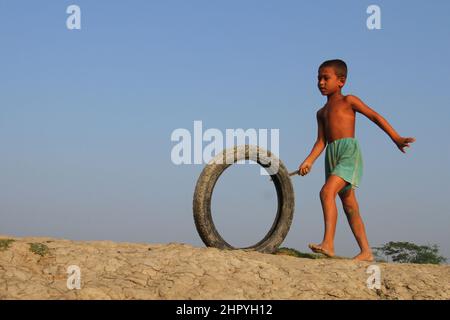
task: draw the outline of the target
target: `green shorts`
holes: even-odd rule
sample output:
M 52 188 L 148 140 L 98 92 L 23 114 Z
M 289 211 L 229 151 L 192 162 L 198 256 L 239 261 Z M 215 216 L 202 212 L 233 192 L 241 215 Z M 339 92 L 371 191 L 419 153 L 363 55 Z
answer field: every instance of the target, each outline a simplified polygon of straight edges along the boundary
M 340 177 L 349 183 L 343 189 L 338 192 L 341 193 L 345 192 L 351 188 L 355 188 L 359 185 L 363 170 L 363 163 L 362 156 L 359 144 L 356 138 L 341 138 L 343 139 L 338 139 L 328 144 L 326 149 L 325 160 L 325 177 L 327 180 L 330 175 L 335 175 Z

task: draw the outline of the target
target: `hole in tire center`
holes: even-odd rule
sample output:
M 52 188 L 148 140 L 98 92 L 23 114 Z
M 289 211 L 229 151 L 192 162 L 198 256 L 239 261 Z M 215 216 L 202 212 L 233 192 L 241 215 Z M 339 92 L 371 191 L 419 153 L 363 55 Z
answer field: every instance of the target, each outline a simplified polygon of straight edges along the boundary
M 225 170 L 219 178 L 214 188 L 211 203 L 211 212 L 213 220 L 217 230 L 224 240 L 234 247 L 241 248 L 252 246 L 262 240 L 268 233 L 275 219 L 277 211 L 278 203 L 275 186 L 268 175 L 261 175 L 260 170 L 261 166 L 252 161 L 242 164 L 234 164 Z

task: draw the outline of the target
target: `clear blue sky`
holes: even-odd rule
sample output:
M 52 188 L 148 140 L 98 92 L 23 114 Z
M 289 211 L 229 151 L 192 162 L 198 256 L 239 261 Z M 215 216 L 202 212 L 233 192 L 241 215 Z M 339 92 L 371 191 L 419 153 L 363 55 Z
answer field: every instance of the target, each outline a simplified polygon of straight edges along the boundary
M 344 92 L 357 95 L 387 119 L 401 135 L 416 137 L 417 142 L 403 155 L 382 130 L 359 114 L 356 135 L 362 147 L 365 167 L 363 179 L 357 194 L 371 244 L 375 246 L 390 241 L 409 241 L 421 244 L 438 244 L 443 254 L 450 258 L 449 163 L 450 75 L 450 2 L 446 1 L 226 1 L 42 1 L 0 0 L 0 233 L 16 236 L 47 236 L 84 240 L 104 239 L 158 243 L 179 242 L 202 245 L 194 226 L 192 215 L 192 194 L 203 165 L 174 166 L 170 160 L 172 130 L 179 128 L 193 129 L 193 120 L 202 120 L 204 128 L 276 128 L 280 130 L 280 157 L 291 171 L 308 155 L 316 137 L 315 111 L 326 102 L 316 88 L 317 67 L 324 59 L 343 58 L 349 66 L 349 76 Z M 235 166 L 219 181 L 213 202 L 214 216 L 224 237 L 235 245 L 249 245 L 261 239 L 274 217 L 274 189 L 266 177 L 259 177 L 256 166 Z M 323 154 L 308 176 L 292 178 L 296 194 L 296 211 L 291 230 L 283 245 L 307 251 L 306 243 L 321 241 L 323 229 L 319 192 L 324 181 Z M 340 213 L 336 239 L 337 254 L 356 255 L 357 247 L 339 204 Z M 82 30 L 70 31 L 66 28 L 66 7 L 71 4 L 80 5 L 82 13 Z M 382 30 L 366 29 L 367 8 L 371 3 L 381 6 Z

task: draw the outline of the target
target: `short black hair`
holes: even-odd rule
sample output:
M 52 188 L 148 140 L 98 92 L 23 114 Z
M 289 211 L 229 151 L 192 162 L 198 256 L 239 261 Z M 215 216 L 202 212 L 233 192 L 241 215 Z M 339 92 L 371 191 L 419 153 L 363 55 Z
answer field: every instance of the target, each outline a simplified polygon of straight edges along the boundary
M 332 60 L 328 60 L 324 62 L 320 65 L 319 70 L 324 67 L 331 67 L 334 69 L 335 73 L 338 77 L 342 77 L 347 78 L 347 67 L 346 63 L 342 60 L 338 59 L 334 59 Z

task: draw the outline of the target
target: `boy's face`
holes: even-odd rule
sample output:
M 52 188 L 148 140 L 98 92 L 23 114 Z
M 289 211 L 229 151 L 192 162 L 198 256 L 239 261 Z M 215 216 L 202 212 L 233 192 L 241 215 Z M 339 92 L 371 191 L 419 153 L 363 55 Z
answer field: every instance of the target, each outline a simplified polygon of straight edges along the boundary
M 335 72 L 334 68 L 330 67 L 324 67 L 319 69 L 318 76 L 318 87 L 322 95 L 328 95 L 332 94 L 343 87 L 345 83 L 345 77 L 338 77 Z

